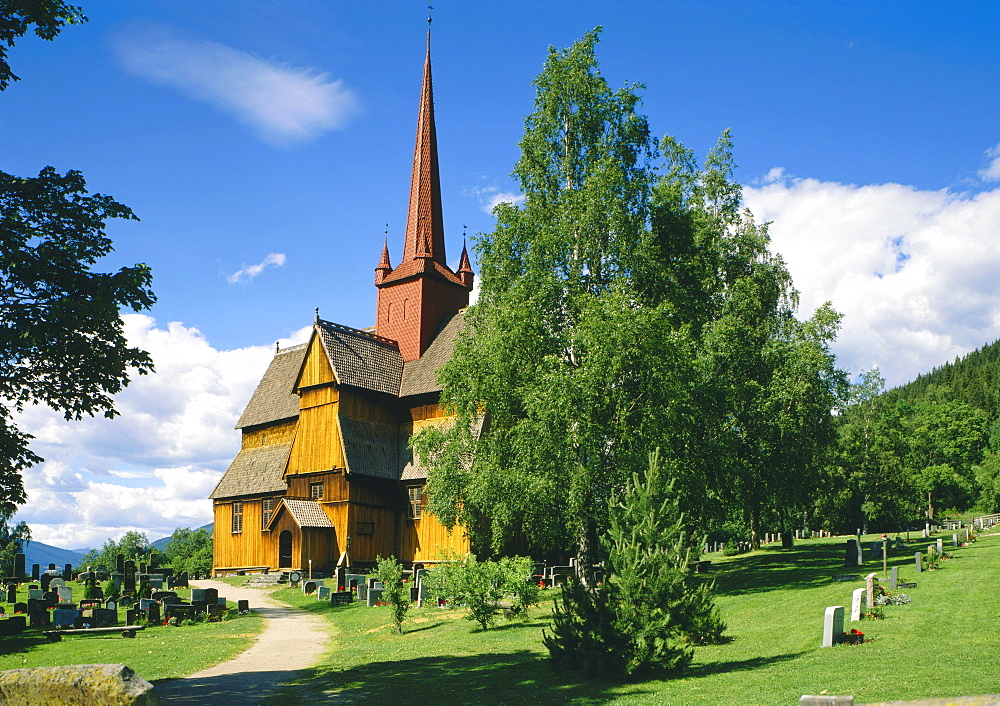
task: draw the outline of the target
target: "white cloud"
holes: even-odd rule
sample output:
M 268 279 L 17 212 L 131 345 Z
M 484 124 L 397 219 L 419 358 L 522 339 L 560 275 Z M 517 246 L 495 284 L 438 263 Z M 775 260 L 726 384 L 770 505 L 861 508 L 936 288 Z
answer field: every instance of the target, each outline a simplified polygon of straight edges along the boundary
M 270 253 L 259 263 L 254 265 L 246 266 L 228 276 L 227 280 L 230 284 L 234 284 L 251 280 L 257 276 L 268 266 L 275 266 L 279 267 L 284 266 L 286 259 L 285 253 Z
M 985 181 L 1000 181 L 1000 144 L 986 150 L 985 154 L 990 159 L 989 164 L 978 172 L 979 177 Z
M 184 36 L 161 25 L 137 22 L 113 39 L 114 50 L 127 70 L 152 82 L 176 89 L 188 96 L 230 113 L 254 128 L 265 141 L 281 145 L 311 140 L 323 132 L 343 127 L 358 108 L 357 95 L 342 82 L 312 68 L 299 68 L 264 59 L 216 42 Z
M 901 384 L 932 368 L 1000 337 L 1000 289 L 997 285 L 1000 259 L 1000 190 L 967 193 L 948 190 L 928 191 L 897 184 L 851 185 L 807 179 L 787 179 L 782 171 L 771 170 L 763 185 L 744 189 L 745 202 L 759 221 L 771 221 L 772 250 L 784 255 L 800 293 L 804 316 L 828 299 L 846 318 L 835 349 L 842 365 L 854 374 L 878 365 L 891 386 Z
M 40 406 L 26 410 L 19 419 L 19 426 L 36 437 L 31 447 L 47 460 L 24 474 L 29 501 L 20 509 L 16 520 L 27 520 L 37 541 L 67 548 L 98 545 L 135 528 L 153 539 L 170 534 L 177 526 L 200 526 L 212 520 L 211 502 L 206 498 L 239 448 L 239 434 L 233 427 L 274 352 L 273 344 L 230 350 L 215 350 L 197 329 L 173 322 L 161 329 L 149 315 L 129 314 L 123 317 L 129 343 L 149 351 L 156 366 L 156 374 L 135 377 L 131 385 L 116 397 L 117 419 L 90 418 L 68 423 L 59 414 Z M 279 342 L 283 347 L 306 339 L 309 326 Z
M 487 186 L 485 187 L 474 187 L 463 192 L 463 195 L 475 198 L 479 201 L 481 210 L 486 213 L 492 215 L 494 208 L 502 203 L 510 203 L 514 205 L 520 205 L 525 199 L 524 195 L 508 191 L 502 191 L 496 186 Z

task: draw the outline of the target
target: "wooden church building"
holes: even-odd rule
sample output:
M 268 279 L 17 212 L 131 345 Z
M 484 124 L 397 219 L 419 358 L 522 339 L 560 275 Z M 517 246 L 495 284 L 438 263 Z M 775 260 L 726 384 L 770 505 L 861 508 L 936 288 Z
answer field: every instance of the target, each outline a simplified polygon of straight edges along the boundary
M 240 451 L 210 496 L 214 504 L 214 571 L 216 575 L 250 569 L 331 571 L 338 563 L 371 564 L 379 556 L 394 556 L 404 563 L 433 560 L 445 549 L 468 552 L 468 541 L 460 526 L 449 533 L 426 509 L 425 485 L 427 473 L 408 447 L 410 436 L 423 425 L 443 423 L 448 417 L 438 405 L 437 371 L 451 356 L 475 277 L 464 247 L 457 273 L 446 262 L 438 167 L 428 34 L 402 262 L 393 269 L 386 243 L 375 271 L 377 324 L 371 329 L 359 330 L 316 318 L 309 343 L 278 350 L 237 424 L 243 435 Z

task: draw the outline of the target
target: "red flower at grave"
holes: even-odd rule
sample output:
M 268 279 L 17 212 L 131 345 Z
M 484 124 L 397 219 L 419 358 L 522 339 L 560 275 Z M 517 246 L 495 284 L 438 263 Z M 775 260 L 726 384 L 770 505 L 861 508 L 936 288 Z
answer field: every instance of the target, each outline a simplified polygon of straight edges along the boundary
M 344 587 L 343 586 L 339 586 L 338 588 L 338 592 L 342 592 L 344 591 Z

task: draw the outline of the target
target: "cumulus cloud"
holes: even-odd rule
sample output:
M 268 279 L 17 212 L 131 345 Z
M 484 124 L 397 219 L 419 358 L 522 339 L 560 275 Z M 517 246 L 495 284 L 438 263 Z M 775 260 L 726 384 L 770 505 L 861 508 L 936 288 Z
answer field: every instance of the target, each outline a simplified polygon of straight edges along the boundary
M 154 83 L 174 88 L 190 98 L 206 103 L 231 114 L 254 128 L 263 140 L 281 145 L 308 141 L 325 132 L 343 127 L 358 108 L 356 93 L 343 83 L 316 69 L 293 67 L 283 63 L 264 59 L 219 43 L 182 35 L 161 25 L 138 23 L 113 38 L 112 45 L 123 66 L 129 71 Z
M 978 172 L 979 177 L 985 181 L 1000 181 L 1000 144 L 999 144 L 985 151 L 985 153 L 989 161 L 987 166 Z
M 270 253 L 259 263 L 254 265 L 246 266 L 228 276 L 227 281 L 231 284 L 250 281 L 259 275 L 267 266 L 275 266 L 279 267 L 284 266 L 286 259 L 285 253 Z
M 197 329 L 173 322 L 162 328 L 149 315 L 131 314 L 123 316 L 128 342 L 149 351 L 157 368 L 155 374 L 135 377 L 131 385 L 116 397 L 117 419 L 89 418 L 67 423 L 59 414 L 41 406 L 28 409 L 19 417 L 19 426 L 36 437 L 31 447 L 47 460 L 24 474 L 29 499 L 15 519 L 28 521 L 36 541 L 68 548 L 99 545 L 134 528 L 147 533 L 151 540 L 169 534 L 178 526 L 200 526 L 212 520 L 211 502 L 206 498 L 239 448 L 239 434 L 233 427 L 273 354 L 273 344 L 229 350 L 216 350 Z M 307 327 L 278 342 L 283 346 L 305 340 L 309 331 Z
M 835 349 L 842 366 L 855 374 L 878 365 L 890 385 L 903 384 L 921 373 L 1000 337 L 1000 289 L 997 285 L 1000 258 L 1000 189 L 975 193 L 946 190 L 929 191 L 897 184 L 854 185 L 787 177 L 782 170 L 771 170 L 761 184 L 744 189 L 745 202 L 759 221 L 771 221 L 772 250 L 783 254 L 801 294 L 802 313 L 807 315 L 828 299 L 846 318 Z

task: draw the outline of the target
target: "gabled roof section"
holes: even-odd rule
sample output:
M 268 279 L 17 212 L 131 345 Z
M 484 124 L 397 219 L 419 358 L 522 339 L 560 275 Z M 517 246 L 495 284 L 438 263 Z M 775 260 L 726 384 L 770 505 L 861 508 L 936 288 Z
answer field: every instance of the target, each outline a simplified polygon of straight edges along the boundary
M 400 478 L 401 469 L 400 458 L 400 434 L 397 426 L 379 422 L 358 419 L 345 415 L 340 415 L 339 420 L 345 457 L 349 473 L 396 480 Z
M 241 449 L 209 497 L 211 499 L 219 499 L 262 494 L 285 491 L 286 487 L 283 477 L 291 449 L 291 444 L 282 444 Z
M 398 396 L 403 364 L 397 342 L 370 333 L 319 319 L 316 326 L 322 345 L 339 384 L 391 395 Z
M 317 501 L 283 498 L 272 514 L 265 529 L 271 529 L 282 511 L 286 509 L 300 528 L 334 528 L 334 525 Z
M 437 379 L 438 371 L 451 359 L 458 336 L 464 325 L 464 311 L 459 311 L 444 323 L 438 333 L 419 359 L 404 364 L 399 394 L 402 397 L 440 391 L 442 386 Z
M 236 429 L 267 424 L 297 417 L 299 413 L 299 399 L 294 390 L 294 383 L 305 356 L 307 345 L 301 344 L 278 351 L 275 355 L 236 425 Z

